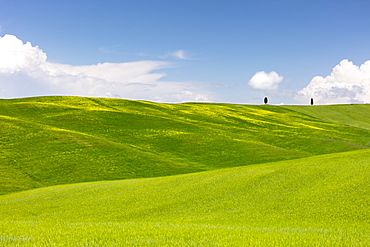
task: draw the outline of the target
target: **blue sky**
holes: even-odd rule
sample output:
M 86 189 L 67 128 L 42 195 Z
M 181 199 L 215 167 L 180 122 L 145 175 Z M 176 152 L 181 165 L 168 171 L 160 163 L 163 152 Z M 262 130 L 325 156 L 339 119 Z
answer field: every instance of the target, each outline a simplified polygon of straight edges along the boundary
M 0 0 L 0 36 L 3 40 L 0 50 L 0 97 L 8 98 L 50 94 L 116 97 L 166 102 L 201 101 L 258 104 L 263 103 L 263 97 L 268 96 L 272 104 L 293 104 L 308 103 L 311 96 L 320 104 L 337 103 L 370 102 L 370 45 L 370 14 L 370 1 L 364 0 L 311 1 L 231 0 L 226 1 L 192 0 L 146 0 L 142 1 L 94 0 L 57 1 L 43 0 Z M 28 66 L 18 62 L 11 68 L 5 63 L 16 50 L 21 61 L 37 61 Z M 48 59 L 35 60 L 42 52 Z

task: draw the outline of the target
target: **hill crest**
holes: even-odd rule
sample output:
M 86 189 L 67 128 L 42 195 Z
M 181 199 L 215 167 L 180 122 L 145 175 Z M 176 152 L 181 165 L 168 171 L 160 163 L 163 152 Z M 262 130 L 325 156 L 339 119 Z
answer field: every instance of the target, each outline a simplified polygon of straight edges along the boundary
M 370 144 L 368 128 L 365 119 L 370 113 L 369 105 L 337 106 L 280 106 L 258 105 L 204 104 L 191 103 L 175 104 L 163 104 L 150 102 L 100 98 L 90 98 L 54 96 L 6 100 L 0 100 L 0 122 L 2 133 L 0 140 L 2 161 L 0 172 L 3 178 L 0 188 L 0 194 L 40 187 L 81 182 L 165 176 L 256 164 L 369 148 Z

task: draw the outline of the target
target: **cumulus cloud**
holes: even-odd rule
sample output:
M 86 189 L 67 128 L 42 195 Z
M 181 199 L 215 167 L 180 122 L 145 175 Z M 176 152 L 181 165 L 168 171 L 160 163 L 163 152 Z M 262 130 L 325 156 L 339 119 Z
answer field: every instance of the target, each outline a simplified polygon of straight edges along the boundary
M 272 71 L 269 73 L 264 72 L 266 71 L 260 71 L 256 73 L 255 73 L 250 80 L 249 79 L 248 85 L 253 88 L 263 90 L 276 90 L 278 89 L 278 85 L 283 79 L 284 78 L 277 73 L 278 72 Z
M 161 69 L 172 68 L 171 64 L 164 61 L 142 61 L 123 63 L 106 63 L 84 66 L 75 66 L 64 64 L 52 63 L 47 61 L 47 55 L 38 46 L 34 46 L 29 42 L 24 43 L 16 37 L 12 35 L 6 35 L 0 38 L 0 97 L 7 98 L 22 97 L 40 95 L 71 95 L 105 97 L 116 97 L 132 99 L 139 99 L 163 102 L 206 101 L 211 101 L 211 94 L 198 83 L 184 82 L 172 82 L 160 81 L 167 74 L 155 72 Z M 179 52 L 178 56 L 186 56 Z
M 344 103 L 361 103 L 370 102 L 370 60 L 359 66 L 354 65 L 352 62 L 345 59 L 341 61 L 338 65 L 334 67 L 330 75 L 325 77 L 319 76 L 314 77 L 308 85 L 308 86 L 298 92 L 296 99 L 305 103 L 310 98 L 314 98 L 316 103 L 317 102 L 321 104 Z
M 2 38 L 0 38 L 0 73 L 7 74 L 13 74 L 22 70 L 26 69 L 31 70 L 37 67 L 46 62 L 46 54 L 36 46 L 37 47 L 32 47 L 30 41 L 23 45 L 23 42 L 12 35 L 6 35 Z

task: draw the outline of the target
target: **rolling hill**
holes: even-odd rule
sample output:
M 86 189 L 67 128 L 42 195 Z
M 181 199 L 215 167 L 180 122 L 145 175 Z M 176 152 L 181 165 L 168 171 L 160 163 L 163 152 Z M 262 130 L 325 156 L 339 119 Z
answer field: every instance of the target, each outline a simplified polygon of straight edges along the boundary
M 208 104 L 201 103 L 169 104 L 113 99 L 70 97 L 37 97 L 0 101 L 0 128 L 2 132 L 0 139 L 0 210 L 0 245 L 13 246 L 209 246 L 365 246 L 370 244 L 369 210 L 370 136 L 369 129 L 370 105 L 306 106 L 291 106 Z
M 5 245 L 40 246 L 137 246 L 304 246 L 368 246 L 370 242 L 370 232 L 369 203 L 370 149 L 318 156 L 308 158 L 231 168 L 227 168 L 199 173 L 153 178 L 84 183 L 43 188 L 0 196 L 1 219 L 0 230 L 0 243 Z
M 148 102 L 108 99 L 69 97 L 41 97 L 9 100 L 0 100 L 0 126 L 2 130 L 0 141 L 2 159 L 0 173 L 3 178 L 0 185 L 0 194 L 40 187 L 81 182 L 138 178 L 163 176 L 195 172 L 313 156 L 322 154 L 342 152 L 370 147 L 368 130 L 318 118 L 302 112 L 303 107 L 259 106 L 216 104 L 159 104 Z M 328 107 L 329 113 L 333 107 Z

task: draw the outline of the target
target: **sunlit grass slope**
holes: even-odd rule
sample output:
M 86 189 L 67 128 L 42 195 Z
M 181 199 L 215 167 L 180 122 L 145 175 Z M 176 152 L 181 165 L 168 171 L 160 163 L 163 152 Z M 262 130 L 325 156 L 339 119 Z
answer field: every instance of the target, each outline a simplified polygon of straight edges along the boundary
M 287 108 L 304 113 L 317 118 L 332 122 L 349 125 L 370 130 L 370 104 L 364 104 L 352 105 L 346 104 L 348 105 L 331 105 L 330 107 L 321 105 L 315 106 L 286 106 Z
M 160 104 L 148 102 L 113 99 L 70 97 L 37 97 L 11 100 L 0 100 L 0 176 L 0 194 L 40 187 L 81 182 L 165 176 L 284 160 L 288 160 L 310 156 L 368 148 L 370 140 L 368 130 L 314 115 L 304 112 L 300 108 L 264 105 L 260 106 L 220 104 Z M 325 106 L 329 113 L 333 106 Z M 361 106 L 351 106 L 354 111 Z M 364 114 L 370 113 L 366 107 Z
M 212 246 L 370 246 L 370 189 L 369 185 L 370 169 L 370 149 L 325 155 L 293 160 L 223 169 L 198 173 L 164 177 L 66 185 L 32 190 L 0 196 L 0 245 L 45 246 Z

